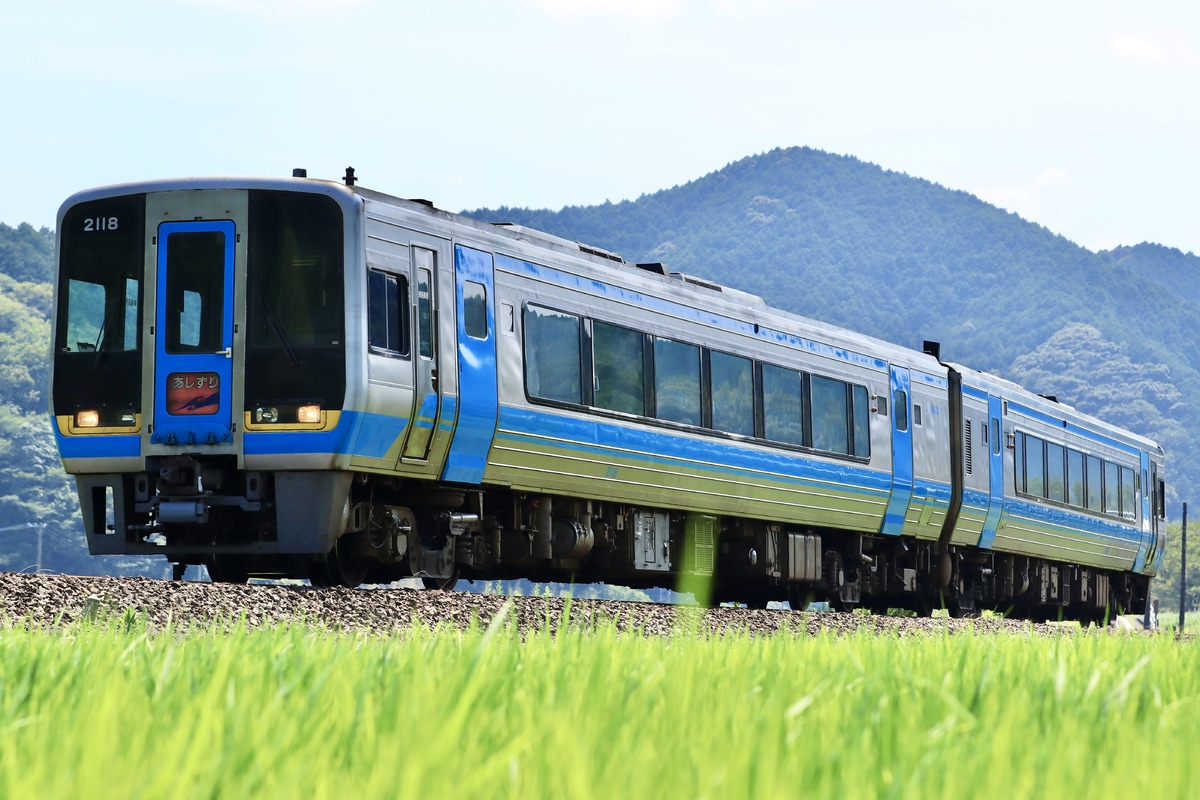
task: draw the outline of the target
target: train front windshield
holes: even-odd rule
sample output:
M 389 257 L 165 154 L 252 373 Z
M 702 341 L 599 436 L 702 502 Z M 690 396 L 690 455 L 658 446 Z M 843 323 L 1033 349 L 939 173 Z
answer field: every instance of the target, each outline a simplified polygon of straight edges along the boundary
M 341 408 L 345 393 L 343 254 L 343 214 L 335 201 L 323 195 L 280 191 L 249 190 L 245 292 L 226 286 L 246 306 L 245 357 L 245 410 L 267 401 L 317 401 L 326 409 Z M 65 214 L 61 227 L 57 317 L 55 331 L 54 414 L 72 415 L 82 408 L 101 408 L 100 428 L 134 425 L 142 405 L 143 353 L 154 349 L 142 341 L 148 292 L 154 288 L 154 276 L 147 276 L 147 239 L 155 232 L 146 230 L 146 195 L 140 194 L 77 204 Z
M 72 414 L 81 407 L 100 408 L 100 415 L 111 419 L 97 419 L 98 426 L 133 425 L 133 414 L 139 410 L 141 377 L 141 318 L 143 298 L 145 196 L 139 195 L 78 205 L 67 213 L 61 226 L 59 309 L 55 332 L 54 413 Z

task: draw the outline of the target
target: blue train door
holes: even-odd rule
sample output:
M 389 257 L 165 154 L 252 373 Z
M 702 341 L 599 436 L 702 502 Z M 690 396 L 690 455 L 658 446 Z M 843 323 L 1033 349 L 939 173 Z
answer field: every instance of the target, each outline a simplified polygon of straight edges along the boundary
M 913 451 L 910 418 L 911 409 L 910 376 L 908 369 L 892 366 L 890 370 L 893 409 L 892 442 L 892 488 L 881 531 L 882 534 L 898 535 L 902 533 L 913 490 Z
M 979 547 L 988 549 L 993 548 L 999 522 L 1004 508 L 1003 431 L 1002 417 L 1003 413 L 1002 399 L 993 395 L 988 395 L 989 419 L 988 441 L 989 465 L 989 504 L 979 542 Z
M 442 478 L 446 482 L 481 483 L 497 422 L 498 406 L 493 259 L 491 254 L 455 245 L 455 272 L 459 383 L 457 418 Z
M 154 414 L 151 442 L 169 445 L 215 445 L 232 441 L 233 406 L 232 401 L 233 285 L 236 234 L 233 221 L 164 222 L 158 228 L 155 329 Z

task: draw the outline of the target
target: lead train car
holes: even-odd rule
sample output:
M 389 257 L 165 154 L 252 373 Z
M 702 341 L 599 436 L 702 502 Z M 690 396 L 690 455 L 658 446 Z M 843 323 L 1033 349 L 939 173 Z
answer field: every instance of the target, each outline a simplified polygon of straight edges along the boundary
M 348 586 L 414 575 L 437 587 L 462 577 L 602 581 L 633 586 L 695 587 L 710 602 L 826 599 L 837 607 L 973 610 L 998 607 L 1013 614 L 1095 618 L 1109 608 L 1142 611 L 1163 545 L 1163 453 L 1154 443 L 984 374 L 859 334 L 771 309 L 757 297 L 517 226 L 493 225 L 356 187 L 349 169 L 345 184 L 305 179 L 181 179 L 102 188 L 76 194 L 60 208 L 52 396 L 55 435 L 66 470 L 75 476 L 91 553 L 162 554 L 177 565 L 205 564 L 215 580 L 283 575 Z

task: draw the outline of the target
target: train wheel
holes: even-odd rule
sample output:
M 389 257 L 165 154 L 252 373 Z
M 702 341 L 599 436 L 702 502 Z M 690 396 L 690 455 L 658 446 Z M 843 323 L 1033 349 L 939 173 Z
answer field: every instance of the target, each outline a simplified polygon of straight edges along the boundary
M 223 555 L 210 555 L 206 560 L 206 564 L 211 580 L 216 583 L 227 583 L 244 584 L 248 582 L 249 574 L 245 561 L 235 556 Z
M 421 578 L 422 583 L 427 590 L 453 591 L 458 581 L 458 574 L 457 569 L 448 578 L 424 577 Z
M 810 588 L 798 586 L 789 586 L 787 589 L 787 598 L 790 608 L 794 611 L 805 611 L 815 599 L 815 595 Z

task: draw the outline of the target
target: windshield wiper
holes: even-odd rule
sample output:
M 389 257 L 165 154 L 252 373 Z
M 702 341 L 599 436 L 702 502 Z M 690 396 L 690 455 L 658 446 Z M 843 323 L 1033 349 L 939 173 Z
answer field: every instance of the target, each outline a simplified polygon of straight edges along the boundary
M 254 276 L 255 292 L 258 299 L 259 306 L 263 313 L 270 328 L 286 353 L 292 366 L 297 368 L 302 365 L 282 323 L 278 318 L 269 302 L 262 291 L 258 273 L 255 269 Z

